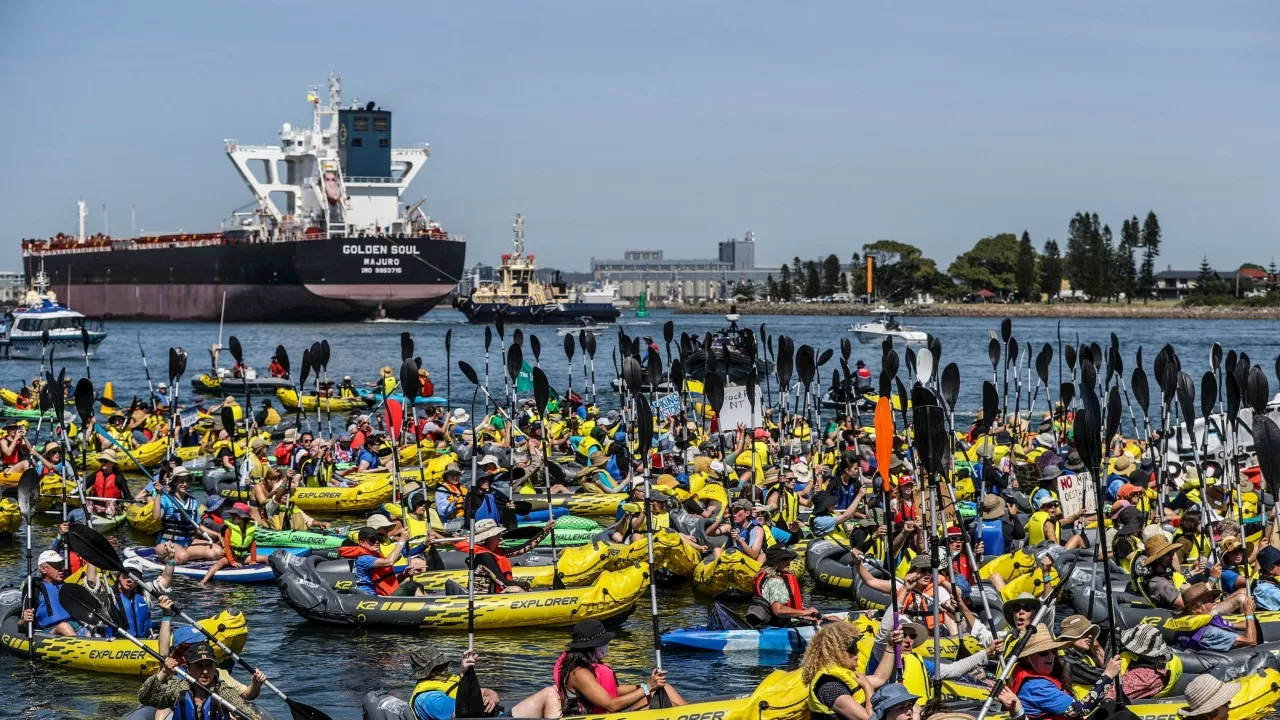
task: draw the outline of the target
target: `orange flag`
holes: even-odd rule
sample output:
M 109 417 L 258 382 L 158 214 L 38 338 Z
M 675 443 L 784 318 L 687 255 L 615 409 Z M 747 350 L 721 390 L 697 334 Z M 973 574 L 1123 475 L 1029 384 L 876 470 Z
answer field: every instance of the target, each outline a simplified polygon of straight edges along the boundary
M 888 398 L 881 396 L 877 402 L 874 417 L 874 426 L 876 434 L 876 455 L 878 470 L 882 479 L 882 486 L 885 492 L 890 492 L 890 468 L 892 457 L 894 429 L 892 407 Z

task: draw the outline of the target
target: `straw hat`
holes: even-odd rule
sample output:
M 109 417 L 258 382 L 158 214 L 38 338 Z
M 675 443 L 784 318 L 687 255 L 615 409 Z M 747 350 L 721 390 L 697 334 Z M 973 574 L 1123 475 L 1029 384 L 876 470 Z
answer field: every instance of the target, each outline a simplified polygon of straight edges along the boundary
M 1114 474 L 1126 477 L 1133 473 L 1134 467 L 1132 460 L 1128 455 L 1123 454 L 1115 460 L 1113 470 Z
M 1013 599 L 1003 604 L 1003 614 L 1006 621 L 1010 627 L 1014 627 L 1014 615 L 1015 611 L 1021 608 L 1029 608 L 1034 612 L 1040 608 L 1041 601 L 1030 593 L 1024 592 Z
M 1098 636 L 1100 628 L 1091 622 L 1084 615 L 1071 615 L 1062 621 L 1060 629 L 1059 638 L 1063 640 L 1074 641 L 1087 636 L 1092 640 Z
M 1150 562 L 1176 550 L 1179 546 L 1172 543 L 1162 535 L 1155 535 L 1144 540 L 1144 552 L 1147 562 Z
M 1207 599 L 1211 599 L 1215 600 L 1221 596 L 1221 591 L 1215 586 L 1208 583 L 1197 583 L 1188 586 L 1182 590 L 1181 596 L 1183 603 L 1183 614 L 1188 614 L 1199 604 Z
M 1178 711 L 1180 716 L 1185 717 L 1206 715 L 1228 703 L 1241 692 L 1242 686 L 1236 682 L 1224 682 L 1208 674 L 1203 674 L 1196 677 L 1187 687 L 1185 693 L 1187 700 L 1187 705 Z
M 493 537 L 500 536 L 506 532 L 505 528 L 498 526 L 494 520 L 486 518 L 476 521 L 474 528 L 475 534 L 475 541 L 478 543 Z
M 1038 624 L 1033 628 L 1033 632 L 1019 655 L 1020 660 L 1043 652 L 1054 651 L 1070 645 L 1070 642 L 1055 639 L 1052 633 L 1045 624 Z
M 115 451 L 108 447 L 99 454 L 99 459 L 100 463 L 117 463 L 117 457 Z

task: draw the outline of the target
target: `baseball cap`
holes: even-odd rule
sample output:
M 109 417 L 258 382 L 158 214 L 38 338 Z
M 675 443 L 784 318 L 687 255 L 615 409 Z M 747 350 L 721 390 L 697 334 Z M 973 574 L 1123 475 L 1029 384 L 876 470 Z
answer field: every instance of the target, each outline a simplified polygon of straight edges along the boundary
M 216 657 L 209 643 L 205 642 L 199 642 L 190 646 L 187 652 L 186 658 L 188 666 L 194 665 L 201 662 L 207 662 L 216 663 Z
M 204 635 L 198 630 L 193 627 L 187 626 L 183 626 L 175 629 L 171 636 L 171 646 L 175 647 L 184 644 L 190 645 L 199 643 L 203 641 Z
M 57 552 L 53 550 L 45 550 L 39 555 L 38 564 L 60 564 L 64 563 L 64 558 Z

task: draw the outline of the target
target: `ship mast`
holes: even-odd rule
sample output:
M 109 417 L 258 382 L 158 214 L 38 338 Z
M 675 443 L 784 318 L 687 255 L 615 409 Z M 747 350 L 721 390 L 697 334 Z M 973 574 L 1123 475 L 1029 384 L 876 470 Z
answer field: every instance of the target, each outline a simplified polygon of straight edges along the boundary
M 518 259 L 523 256 L 523 225 L 524 221 L 521 214 L 516 214 L 513 227 L 514 235 L 513 240 L 515 248 L 515 255 Z

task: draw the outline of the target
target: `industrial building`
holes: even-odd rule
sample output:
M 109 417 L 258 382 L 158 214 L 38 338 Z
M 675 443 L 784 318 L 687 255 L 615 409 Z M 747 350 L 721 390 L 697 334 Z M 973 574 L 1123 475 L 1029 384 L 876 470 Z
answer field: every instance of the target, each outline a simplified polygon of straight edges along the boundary
M 779 275 L 779 266 L 757 267 L 755 263 L 755 239 L 749 230 L 741 240 L 733 238 L 719 243 L 718 257 L 714 259 L 667 259 L 662 250 L 628 250 L 622 259 L 591 259 L 591 271 L 595 282 L 617 284 L 621 300 L 635 301 L 644 291 L 650 303 L 664 302 L 682 304 L 718 299 L 730 296 L 739 282 L 750 280 L 762 295 L 768 275 L 773 275 L 776 282 Z

